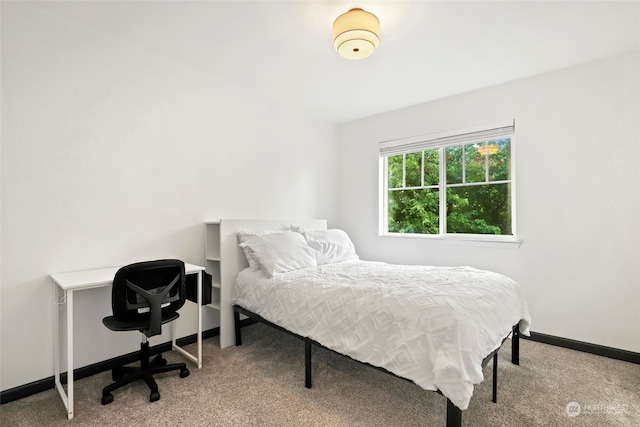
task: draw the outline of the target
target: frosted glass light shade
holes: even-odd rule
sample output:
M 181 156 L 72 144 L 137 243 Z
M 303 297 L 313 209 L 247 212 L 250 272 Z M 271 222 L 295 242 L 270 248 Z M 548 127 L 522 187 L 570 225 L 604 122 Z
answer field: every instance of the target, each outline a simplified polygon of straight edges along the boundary
M 380 25 L 378 18 L 374 15 L 359 8 L 354 8 L 339 16 L 334 22 L 333 27 L 334 47 L 341 56 L 348 59 L 356 60 L 365 58 L 371 55 L 379 45 Z
M 489 145 L 482 144 L 478 149 L 479 154 L 483 156 L 489 155 L 493 155 L 497 153 L 499 150 L 499 146 L 496 144 L 487 144 Z

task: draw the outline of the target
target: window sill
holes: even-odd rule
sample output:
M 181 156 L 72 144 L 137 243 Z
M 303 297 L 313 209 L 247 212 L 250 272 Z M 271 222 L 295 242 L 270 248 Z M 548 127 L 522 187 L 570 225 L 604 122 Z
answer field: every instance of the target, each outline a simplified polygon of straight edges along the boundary
M 486 247 L 510 249 L 517 249 L 521 245 L 522 241 L 514 237 L 509 236 L 500 238 L 480 236 L 438 236 L 418 234 L 391 233 L 383 234 L 378 233 L 377 237 L 388 238 L 411 239 L 419 239 L 437 242 L 439 244 L 455 246 L 469 246 Z

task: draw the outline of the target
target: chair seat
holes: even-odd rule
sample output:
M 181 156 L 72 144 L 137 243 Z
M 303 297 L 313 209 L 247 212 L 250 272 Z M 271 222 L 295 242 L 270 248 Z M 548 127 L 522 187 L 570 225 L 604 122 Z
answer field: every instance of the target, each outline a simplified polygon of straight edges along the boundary
M 117 319 L 113 316 L 108 316 L 103 319 L 103 324 L 109 329 L 115 331 L 131 331 L 136 330 L 141 331 L 147 329 L 149 326 L 149 318 L 143 318 L 139 320 L 132 320 L 122 321 Z M 178 318 L 180 313 L 175 312 L 173 313 L 163 313 L 162 316 L 161 324 L 165 324 Z

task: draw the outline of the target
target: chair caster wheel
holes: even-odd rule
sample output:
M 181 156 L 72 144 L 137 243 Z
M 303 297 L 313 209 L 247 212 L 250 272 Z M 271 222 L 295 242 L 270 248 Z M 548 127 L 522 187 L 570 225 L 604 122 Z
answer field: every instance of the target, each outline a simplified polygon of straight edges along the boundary
M 160 393 L 156 390 L 157 391 L 153 391 L 150 395 L 150 402 L 158 401 L 160 398 Z
M 183 378 L 188 377 L 190 374 L 189 370 L 185 368 L 180 371 L 180 377 Z
M 113 402 L 113 396 L 111 393 L 107 393 L 102 395 L 102 405 L 106 405 Z

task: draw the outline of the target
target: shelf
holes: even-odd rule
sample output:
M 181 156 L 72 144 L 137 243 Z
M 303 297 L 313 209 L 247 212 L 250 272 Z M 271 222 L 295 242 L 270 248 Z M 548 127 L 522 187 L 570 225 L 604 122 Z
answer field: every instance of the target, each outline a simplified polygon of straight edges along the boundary
M 205 306 L 218 311 L 215 317 L 218 317 L 220 333 L 220 344 L 221 348 L 232 345 L 233 341 L 234 323 L 233 311 L 231 303 L 231 295 L 233 284 L 228 282 L 232 279 L 225 277 L 227 267 L 224 259 L 227 255 L 222 251 L 222 237 L 229 239 L 230 235 L 229 231 L 225 229 L 226 223 L 223 219 L 204 222 L 204 264 L 207 273 L 211 275 L 211 302 Z
M 222 307 L 221 302 L 222 284 L 221 271 L 222 267 L 221 246 L 221 235 L 220 233 L 221 221 L 217 220 L 213 221 L 205 222 L 204 256 L 205 260 L 205 269 L 212 277 L 211 287 L 212 287 L 211 303 L 205 306 L 220 312 L 220 317 L 222 317 Z
M 209 222 L 205 224 L 205 254 L 206 260 L 217 261 L 221 261 L 220 246 L 220 221 L 214 222 Z

